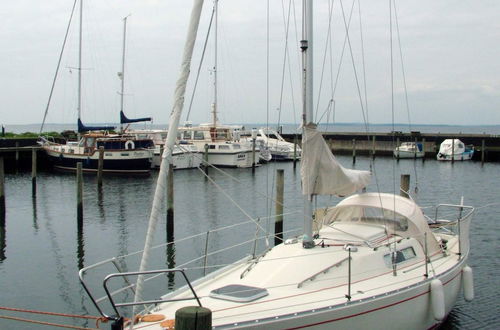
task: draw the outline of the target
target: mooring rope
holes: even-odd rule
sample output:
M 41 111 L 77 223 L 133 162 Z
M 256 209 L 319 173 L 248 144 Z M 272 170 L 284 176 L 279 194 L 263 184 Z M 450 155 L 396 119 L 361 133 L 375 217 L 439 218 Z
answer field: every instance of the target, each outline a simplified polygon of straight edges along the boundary
M 31 323 L 51 326 L 64 328 L 77 329 L 99 329 L 100 322 L 105 323 L 109 320 L 103 317 L 84 315 L 67 314 L 61 313 L 32 310 L 0 306 L 0 310 L 10 311 L 15 312 L 29 313 L 43 315 L 57 316 L 66 317 L 96 320 L 96 328 L 87 328 L 85 327 L 54 323 L 23 318 L 17 317 L 12 316 L 0 315 L 0 318 L 5 319 L 18 321 Z

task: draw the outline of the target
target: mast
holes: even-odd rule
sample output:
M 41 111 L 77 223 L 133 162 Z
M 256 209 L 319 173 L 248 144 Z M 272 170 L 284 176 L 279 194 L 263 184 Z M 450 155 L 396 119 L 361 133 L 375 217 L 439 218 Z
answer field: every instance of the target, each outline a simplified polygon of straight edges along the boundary
M 214 13 L 215 17 L 214 32 L 214 65 L 213 69 L 214 81 L 214 100 L 212 106 L 212 116 L 213 128 L 215 129 L 217 125 L 217 69 L 217 58 L 218 54 L 217 50 L 218 44 L 218 0 L 214 0 Z
M 78 99 L 77 110 L 78 120 L 81 120 L 81 100 L 82 78 L 82 48 L 83 20 L 83 0 L 80 0 L 79 31 L 79 50 L 78 69 L 77 67 L 78 73 Z M 78 139 L 80 138 L 80 134 L 78 131 Z
M 144 250 L 140 266 L 140 272 L 145 271 L 148 266 L 150 249 L 153 243 L 156 226 L 161 216 L 161 211 L 164 201 L 168 171 L 172 156 L 172 152 L 177 134 L 181 114 L 184 103 L 184 99 L 187 82 L 189 76 L 191 61 L 203 4 L 203 0 L 194 0 L 184 49 L 180 75 L 176 83 L 173 108 L 170 115 L 169 126 L 158 177 L 153 202 L 145 244 Z M 137 281 L 134 302 L 142 301 L 142 295 L 144 276 L 139 274 Z M 134 306 L 133 315 L 136 315 L 137 306 Z
M 303 37 L 301 41 L 303 76 L 303 104 L 302 127 L 302 136 L 305 137 L 305 130 L 308 125 L 313 123 L 313 39 L 313 27 L 312 10 L 313 0 L 303 0 L 303 20 L 302 31 Z M 313 212 L 312 199 L 312 195 L 303 195 L 304 209 L 304 227 L 303 248 L 314 248 L 314 242 L 312 236 L 312 216 Z M 303 149 L 306 147 L 303 143 Z
M 120 103 L 120 109 L 123 113 L 124 107 L 124 92 L 125 70 L 125 63 L 126 41 L 126 34 L 127 18 L 131 15 L 128 15 L 123 19 L 124 23 L 123 37 L 122 54 L 122 64 L 121 71 L 119 74 L 121 81 Z M 120 131 L 122 131 L 123 127 L 122 123 L 120 123 Z

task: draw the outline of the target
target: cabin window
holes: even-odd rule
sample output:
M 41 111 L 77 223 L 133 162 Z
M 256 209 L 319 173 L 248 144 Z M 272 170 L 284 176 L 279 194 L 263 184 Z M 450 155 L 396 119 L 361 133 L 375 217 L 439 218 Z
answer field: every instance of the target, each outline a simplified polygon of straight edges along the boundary
M 400 263 L 416 257 L 416 254 L 413 248 L 414 247 L 408 247 L 401 250 L 396 251 L 395 259 L 396 257 L 395 263 L 398 264 Z M 384 255 L 384 261 L 387 267 L 392 267 L 392 253 L 391 253 Z
M 214 149 L 217 147 L 214 145 L 209 145 L 209 149 Z
M 461 143 L 459 143 L 458 146 L 458 148 L 464 148 L 464 145 Z
M 229 145 L 219 145 L 219 149 L 224 150 L 229 150 L 230 149 Z
M 347 208 L 340 208 L 334 217 L 335 218 L 329 222 L 358 222 L 362 223 L 387 226 L 393 230 L 404 232 L 408 229 L 408 219 L 401 214 L 395 213 L 390 210 L 372 207 L 351 207 Z
M 86 146 L 89 147 L 94 147 L 95 145 L 95 138 L 91 137 L 88 137 L 86 140 Z
M 192 138 L 192 132 L 188 131 L 189 132 L 183 132 L 183 139 L 186 140 L 191 140 Z
M 203 131 L 194 131 L 194 140 L 204 140 L 204 135 Z
M 69 153 L 74 154 L 74 149 L 69 149 L 69 151 L 68 149 Z
M 228 132 L 225 130 L 217 130 L 216 133 L 216 138 L 219 139 L 227 139 L 228 137 Z
M 238 144 L 233 144 L 233 148 L 236 149 L 241 149 L 241 146 Z

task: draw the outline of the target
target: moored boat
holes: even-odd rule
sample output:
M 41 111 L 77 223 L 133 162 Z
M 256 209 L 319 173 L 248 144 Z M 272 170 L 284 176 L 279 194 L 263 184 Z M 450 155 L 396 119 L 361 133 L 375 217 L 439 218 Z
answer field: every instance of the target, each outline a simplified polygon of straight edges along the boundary
M 394 155 L 397 159 L 418 158 L 422 158 L 425 156 L 425 152 L 423 149 L 423 143 L 413 142 L 402 142 L 401 145 L 395 148 L 393 153 Z
M 465 145 L 461 140 L 457 139 L 446 139 L 441 143 L 437 157 L 436 155 L 437 160 L 444 161 L 458 161 L 471 160 L 473 156 L 474 152 L 474 147 L 471 145 Z

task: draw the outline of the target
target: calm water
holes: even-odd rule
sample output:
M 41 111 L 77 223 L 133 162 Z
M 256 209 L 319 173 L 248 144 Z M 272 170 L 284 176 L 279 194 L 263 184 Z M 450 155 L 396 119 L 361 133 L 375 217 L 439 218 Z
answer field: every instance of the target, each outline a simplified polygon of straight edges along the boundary
M 75 314 L 99 315 L 80 285 L 77 274 L 80 267 L 89 265 L 110 257 L 128 254 L 142 249 L 157 175 L 144 178 L 105 177 L 103 190 L 98 192 L 94 176 L 85 177 L 84 198 L 84 232 L 77 232 L 75 175 L 55 173 L 39 173 L 37 197 L 31 198 L 31 173 L 19 173 L 6 175 L 6 228 L 0 232 L 0 307 L 12 307 Z M 428 160 L 424 163 L 412 160 L 395 163 L 389 158 L 377 158 L 374 163 L 377 180 L 373 180 L 367 190 L 392 192 L 398 187 L 400 174 L 411 174 L 412 192 L 417 185 L 418 193 L 414 195 L 422 207 L 440 203 L 458 203 L 463 195 L 466 204 L 477 207 L 471 230 L 472 249 L 469 261 L 475 276 L 475 300 L 468 304 L 461 297 L 444 326 L 445 329 L 486 329 L 498 327 L 499 322 L 500 280 L 498 275 L 499 261 L 497 250 L 499 240 L 500 164 L 467 162 L 453 164 Z M 240 182 L 214 171 L 210 172 L 216 183 L 229 195 L 224 195 L 197 170 L 175 171 L 175 238 L 179 239 L 213 228 L 249 220 L 244 213 L 231 203 L 228 196 L 238 202 L 249 215 L 262 218 L 261 223 L 264 228 L 269 228 L 264 219 L 275 205 L 265 197 L 266 192 L 274 194 L 275 169 L 281 168 L 285 170 L 285 218 L 285 231 L 300 226 L 301 201 L 299 167 L 295 173 L 291 163 L 270 163 L 257 169 L 254 176 L 249 169 L 234 169 L 226 171 Z M 180 265 L 185 259 L 202 254 L 205 236 L 170 247 L 162 247 L 155 252 L 152 268 L 163 268 Z M 230 229 L 228 234 L 213 234 L 209 250 L 213 251 L 229 243 L 233 244 L 254 235 L 254 225 L 237 229 Z M 91 327 L 95 322 L 76 319 L 62 320 L 58 318 L 6 312 L 0 310 L 0 314 Z M 42 329 L 46 327 L 0 319 L 0 329 Z M 165 220 L 157 226 L 155 243 L 160 244 L 166 241 Z M 178 278 L 163 279 L 157 292 L 164 292 L 166 288 L 180 285 Z M 369 169 L 369 158 L 358 157 L 355 168 Z M 122 265 L 125 270 L 134 271 L 138 260 Z M 353 161 L 348 157 L 338 157 L 346 167 L 351 167 Z M 323 198 L 318 204 L 337 202 L 337 198 Z M 101 286 L 98 277 L 89 279 L 91 286 Z M 222 263 L 228 260 L 213 258 L 210 263 Z M 247 245 L 239 249 L 250 252 L 252 247 Z M 199 275 L 202 271 L 194 270 L 193 276 Z

